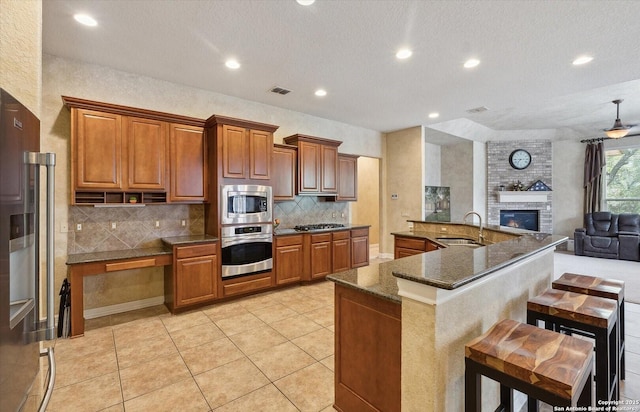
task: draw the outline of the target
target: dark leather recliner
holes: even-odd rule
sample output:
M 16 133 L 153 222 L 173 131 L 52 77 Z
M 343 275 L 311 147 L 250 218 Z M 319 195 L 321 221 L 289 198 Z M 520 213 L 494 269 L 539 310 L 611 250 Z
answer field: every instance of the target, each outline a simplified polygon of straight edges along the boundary
M 610 212 L 593 212 L 585 215 L 584 221 L 585 227 L 574 230 L 575 254 L 580 255 L 605 258 L 640 261 L 640 214 L 614 214 Z

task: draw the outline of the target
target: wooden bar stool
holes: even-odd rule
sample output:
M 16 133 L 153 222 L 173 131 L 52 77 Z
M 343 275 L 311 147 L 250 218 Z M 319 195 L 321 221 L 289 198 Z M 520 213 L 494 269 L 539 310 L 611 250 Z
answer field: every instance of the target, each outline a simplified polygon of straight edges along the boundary
M 547 328 L 551 327 L 553 330 L 579 334 L 593 338 L 595 342 L 595 369 L 596 399 L 600 401 L 619 400 L 618 347 L 619 349 L 617 322 L 617 302 L 609 299 L 553 289 L 548 289 L 542 294 L 531 299 L 527 303 L 527 322 L 531 325 L 537 325 L 539 321 L 544 321 Z
M 594 361 L 593 343 L 592 342 L 507 319 L 497 323 L 486 333 L 465 345 L 465 412 L 476 412 L 481 410 L 481 376 L 485 376 L 500 383 L 500 405 L 498 409 L 513 411 L 513 393 L 514 389 L 551 405 L 565 408 L 569 406 L 592 406 L 592 377 Z M 537 401 L 529 402 L 531 411 L 537 411 Z
M 552 283 L 552 288 L 606 298 L 618 301 L 618 326 L 620 334 L 620 345 L 619 349 L 620 357 L 620 379 L 625 380 L 625 330 L 624 289 L 625 285 L 624 281 L 617 280 L 570 273 L 565 273 Z

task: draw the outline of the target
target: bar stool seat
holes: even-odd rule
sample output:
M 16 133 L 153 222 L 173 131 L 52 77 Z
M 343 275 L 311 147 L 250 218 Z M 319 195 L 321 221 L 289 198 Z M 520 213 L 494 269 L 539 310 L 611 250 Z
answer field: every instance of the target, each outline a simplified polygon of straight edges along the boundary
M 538 321 L 545 321 L 545 328 L 560 332 L 575 333 L 593 338 L 595 342 L 595 370 L 596 398 L 602 401 L 619 400 L 619 384 L 618 361 L 619 336 L 617 326 L 617 302 L 609 299 L 553 289 L 548 289 L 542 294 L 530 299 L 527 303 L 527 323 L 537 326 Z
M 618 320 L 620 336 L 620 345 L 619 349 L 620 359 L 620 379 L 625 380 L 625 325 L 624 294 L 625 282 L 623 281 L 571 273 L 565 273 L 552 283 L 552 288 L 562 290 L 606 298 L 618 301 Z
M 563 407 L 572 406 L 592 406 L 592 377 L 594 361 L 593 343 L 585 339 L 581 339 L 507 319 L 497 323 L 487 332 L 468 343 L 465 347 L 465 412 L 479 412 L 482 406 L 481 393 L 481 376 L 485 376 L 500 383 L 500 408 L 513 411 L 513 389 L 519 391 L 553 406 Z M 537 401 L 532 405 L 537 411 Z

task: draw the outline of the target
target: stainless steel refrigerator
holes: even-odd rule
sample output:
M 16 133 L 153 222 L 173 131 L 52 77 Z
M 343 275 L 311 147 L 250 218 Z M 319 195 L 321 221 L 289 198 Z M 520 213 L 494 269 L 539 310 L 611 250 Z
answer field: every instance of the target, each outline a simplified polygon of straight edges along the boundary
M 40 341 L 55 339 L 54 304 L 53 213 L 55 153 L 40 153 L 40 122 L 29 110 L 4 90 L 0 89 L 0 354 L 0 412 L 22 410 L 27 404 L 28 397 L 32 390 L 43 394 L 36 404 L 44 411 L 52 392 L 55 379 L 55 362 L 53 349 L 41 348 Z M 47 378 L 44 385 L 36 381 L 41 356 L 46 356 L 49 362 L 49 368 L 44 374 Z M 40 233 L 46 233 L 46 250 L 40 250 Z M 40 203 L 46 208 L 46 219 L 40 219 Z M 46 266 L 45 275 L 40 274 L 41 261 Z M 41 179 L 46 189 L 40 189 Z M 44 388 L 33 388 L 39 384 Z

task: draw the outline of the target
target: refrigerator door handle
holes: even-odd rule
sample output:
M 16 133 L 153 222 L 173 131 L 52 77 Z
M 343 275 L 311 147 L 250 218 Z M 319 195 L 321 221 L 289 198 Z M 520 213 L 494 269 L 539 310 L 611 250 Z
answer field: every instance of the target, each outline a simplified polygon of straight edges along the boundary
M 44 339 L 49 340 L 55 339 L 56 335 L 55 320 L 55 311 L 54 307 L 55 295 L 54 285 L 55 279 L 54 267 L 55 257 L 54 239 L 55 231 L 54 213 L 55 207 L 55 171 L 56 157 L 55 153 L 27 152 L 27 163 L 36 165 L 38 171 L 40 166 L 46 166 L 46 277 L 46 318 L 44 328 L 41 327 L 38 334 L 40 340 L 41 333 L 44 332 Z M 40 173 L 36 172 L 35 180 L 36 184 L 36 219 L 39 219 L 39 193 L 40 189 L 39 174 Z M 36 287 L 38 287 L 39 281 L 37 278 Z
M 54 353 L 54 348 L 50 347 L 40 352 L 40 356 L 47 356 L 49 365 L 49 378 L 47 384 L 47 388 L 37 412 L 45 412 L 53 392 L 55 382 L 56 374 L 56 367 Z

